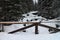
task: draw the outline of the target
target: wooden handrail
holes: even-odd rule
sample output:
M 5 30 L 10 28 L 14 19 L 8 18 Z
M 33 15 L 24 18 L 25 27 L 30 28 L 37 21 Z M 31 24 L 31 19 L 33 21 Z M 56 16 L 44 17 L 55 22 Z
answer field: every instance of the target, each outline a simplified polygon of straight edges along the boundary
M 39 22 L 0 22 L 0 24 L 30 24 L 37 23 Z

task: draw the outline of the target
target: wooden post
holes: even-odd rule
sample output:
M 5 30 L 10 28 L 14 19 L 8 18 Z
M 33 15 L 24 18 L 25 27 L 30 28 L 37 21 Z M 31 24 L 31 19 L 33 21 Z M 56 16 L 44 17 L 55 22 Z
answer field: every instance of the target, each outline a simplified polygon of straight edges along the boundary
M 33 24 L 35 25 L 35 34 L 39 34 L 38 29 L 38 23 Z
M 0 25 L 0 33 L 1 31 L 1 23 Z
M 3 24 L 0 24 L 0 32 L 4 32 L 4 28 Z
M 2 30 L 0 31 L 4 32 L 4 28 L 3 24 L 1 24 Z

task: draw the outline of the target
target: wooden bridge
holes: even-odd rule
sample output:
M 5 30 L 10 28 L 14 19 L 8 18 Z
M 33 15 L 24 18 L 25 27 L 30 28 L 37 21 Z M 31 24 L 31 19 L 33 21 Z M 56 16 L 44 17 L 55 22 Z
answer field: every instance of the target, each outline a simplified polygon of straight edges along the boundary
M 59 29 L 49 26 L 42 24 L 39 22 L 0 22 L 2 29 L 2 31 L 4 31 L 4 27 L 3 24 L 32 24 L 28 26 L 27 26 L 14 30 L 10 32 L 7 33 L 11 33 L 11 34 L 16 32 L 24 30 L 32 27 L 35 26 L 35 34 L 36 34 L 40 33 L 38 31 L 38 26 L 39 26 L 47 28 L 56 29 L 54 30 L 60 31 L 60 29 Z

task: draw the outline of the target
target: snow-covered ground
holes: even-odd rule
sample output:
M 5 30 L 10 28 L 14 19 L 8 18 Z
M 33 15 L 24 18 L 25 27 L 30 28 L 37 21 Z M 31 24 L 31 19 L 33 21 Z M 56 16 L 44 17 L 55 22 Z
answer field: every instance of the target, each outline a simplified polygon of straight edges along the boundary
M 6 26 L 5 25 L 5 30 L 4 28 L 5 32 L 0 32 L 0 40 L 60 40 L 60 32 L 52 34 L 49 34 L 48 29 L 43 27 L 39 26 L 39 34 L 34 34 L 35 32 L 35 28 L 34 27 L 27 29 L 26 28 L 26 32 L 22 32 L 22 31 L 12 34 L 8 34 L 8 32 L 18 29 L 24 26 L 22 25 L 24 24 L 12 24 L 14 25 Z M 29 21 L 32 19 L 38 18 L 39 19 L 39 20 L 36 21 L 39 22 L 41 20 L 39 18 L 41 18 L 43 17 L 37 17 L 36 15 L 32 15 L 30 11 L 30 15 L 28 12 L 29 16 L 26 16 L 26 14 L 24 14 L 26 18 L 23 19 L 23 22 L 26 22 L 27 18 Z M 55 27 L 55 23 L 41 23 L 47 25 L 54 27 Z M 33 16 L 35 17 L 32 17 Z M 44 19 L 46 18 L 43 18 Z M 35 20 L 34 19 L 34 21 L 35 21 Z M 46 21 L 47 20 L 45 20 L 45 21 Z M 20 22 L 20 21 L 19 20 L 19 22 Z
M 60 40 L 60 33 L 50 34 L 38 34 L 36 35 L 32 33 L 26 33 L 28 32 L 24 33 L 20 32 L 22 33 L 17 34 L 19 33 L 15 34 L 10 34 L 4 33 L 0 33 L 0 40 Z

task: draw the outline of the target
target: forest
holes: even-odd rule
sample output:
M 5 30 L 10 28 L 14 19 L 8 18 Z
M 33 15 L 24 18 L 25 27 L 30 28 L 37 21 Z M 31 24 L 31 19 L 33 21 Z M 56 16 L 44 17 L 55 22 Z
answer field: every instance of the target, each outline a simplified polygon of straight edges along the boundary
M 48 19 L 53 19 L 59 17 L 60 13 L 60 0 L 38 0 L 38 3 L 36 4 L 34 4 L 32 0 L 0 0 L 0 21 L 17 21 L 23 16 L 21 15 L 29 12 L 32 11 L 38 11 L 37 15 L 40 16 L 44 17 Z M 46 15 L 47 15 L 47 16 L 46 17 Z

